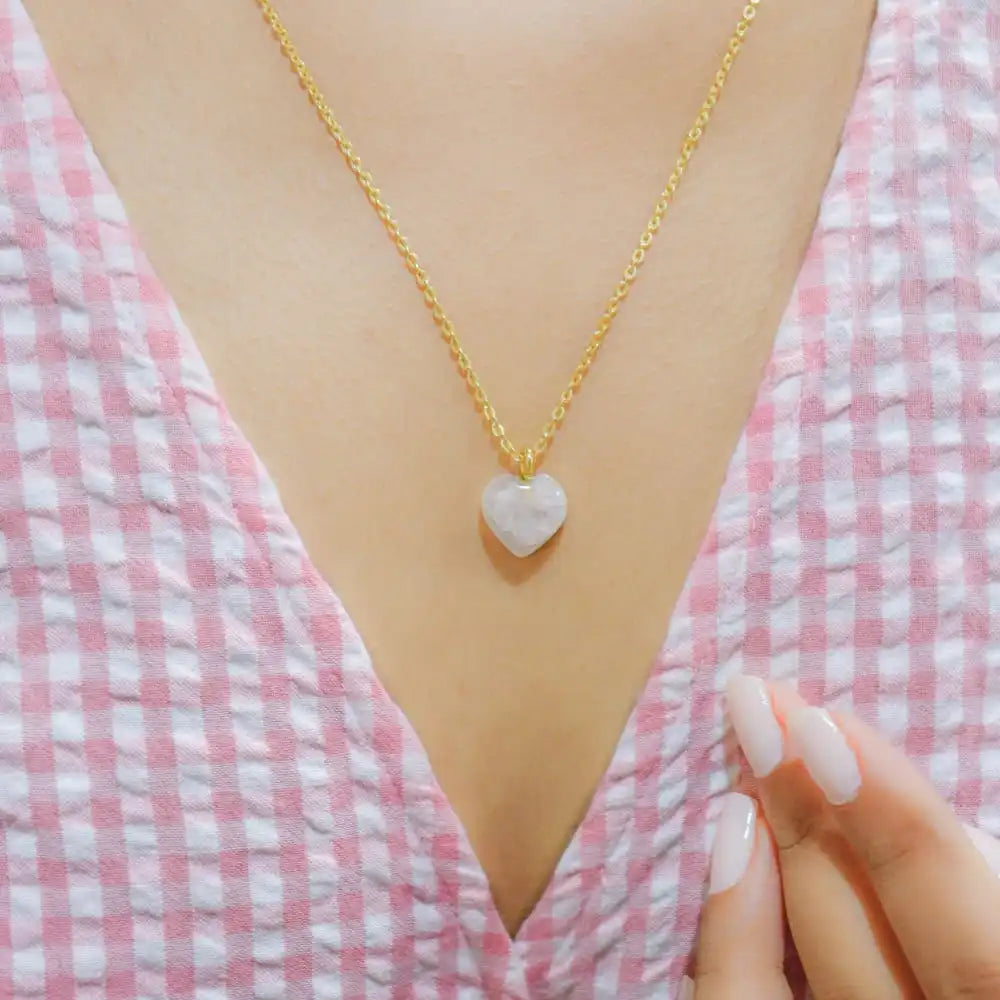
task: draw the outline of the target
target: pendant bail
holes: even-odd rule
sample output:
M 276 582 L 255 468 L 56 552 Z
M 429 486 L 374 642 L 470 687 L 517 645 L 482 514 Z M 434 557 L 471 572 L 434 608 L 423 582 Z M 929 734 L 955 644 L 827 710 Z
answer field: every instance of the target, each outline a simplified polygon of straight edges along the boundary
M 521 480 L 529 480 L 535 475 L 535 454 L 531 448 L 524 448 L 518 456 L 518 475 Z

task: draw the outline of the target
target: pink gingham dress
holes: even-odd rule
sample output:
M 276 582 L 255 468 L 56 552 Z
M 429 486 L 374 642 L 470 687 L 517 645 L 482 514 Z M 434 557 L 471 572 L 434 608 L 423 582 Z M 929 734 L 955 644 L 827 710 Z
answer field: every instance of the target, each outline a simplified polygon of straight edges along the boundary
M 816 228 L 728 477 L 657 661 L 588 812 L 537 907 L 512 942 L 491 902 L 487 881 L 410 725 L 386 695 L 345 609 L 312 564 L 266 472 L 222 403 L 189 332 L 130 229 L 123 207 L 58 84 L 20 0 L 0 0 L 0 998 L 230 1000 L 253 998 L 620 1000 L 674 997 L 697 928 L 715 805 L 737 766 L 719 695 L 737 669 L 795 679 L 813 700 L 851 706 L 910 751 L 964 818 L 1000 835 L 1000 11 L 991 0 L 884 0 Z

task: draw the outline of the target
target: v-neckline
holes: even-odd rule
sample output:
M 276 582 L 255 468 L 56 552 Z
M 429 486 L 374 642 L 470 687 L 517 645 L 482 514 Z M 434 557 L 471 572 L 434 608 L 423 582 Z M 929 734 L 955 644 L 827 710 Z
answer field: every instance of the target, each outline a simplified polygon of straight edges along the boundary
M 401 796 L 407 798 L 406 780 L 416 781 L 422 793 L 410 820 L 423 825 L 424 836 L 444 836 L 455 841 L 462 870 L 474 877 L 486 903 L 486 912 L 477 914 L 477 934 L 488 938 L 507 957 L 524 950 L 535 936 L 538 914 L 545 913 L 592 827 L 608 823 L 604 811 L 611 786 L 626 769 L 626 749 L 633 744 L 638 718 L 653 705 L 676 627 L 683 610 L 694 570 L 713 548 L 718 512 L 728 492 L 736 488 L 731 478 L 734 465 L 746 449 L 748 428 L 758 419 L 761 409 L 772 404 L 771 392 L 776 380 L 788 374 L 781 369 L 781 358 L 796 350 L 787 319 L 788 305 L 778 327 L 751 412 L 742 427 L 727 465 L 725 480 L 712 510 L 711 519 L 688 572 L 680 595 L 668 618 L 668 629 L 611 754 L 610 760 L 590 795 L 584 815 L 565 846 L 539 898 L 513 935 L 508 932 L 493 898 L 488 876 L 473 848 L 462 821 L 439 784 L 422 741 L 402 708 L 390 697 L 375 668 L 367 646 L 334 588 L 317 568 L 281 501 L 266 467 L 226 406 L 195 340 L 171 296 L 161 283 L 161 292 L 171 308 L 175 324 L 192 358 L 209 380 L 232 434 L 238 438 L 275 494 L 275 509 L 285 533 L 296 544 L 305 577 L 311 580 L 320 603 L 336 610 L 340 620 L 343 644 L 368 686 L 375 714 L 387 713 L 405 740 L 409 770 L 399 778 Z M 841 131 L 837 154 L 821 196 L 819 214 L 807 247 L 813 247 L 821 230 L 824 204 L 845 148 L 843 139 L 858 118 L 867 87 L 873 40 L 877 37 L 886 6 L 885 0 L 877 0 L 860 77 Z M 57 93 L 116 199 L 120 197 L 56 76 L 42 40 L 21 0 L 14 0 L 35 33 L 40 53 Z M 803 383 L 799 378 L 798 389 L 784 399 L 781 411 L 794 421 Z M 798 296 L 809 254 L 808 248 L 791 287 L 790 303 Z M 624 812 L 616 835 L 624 836 L 628 822 Z

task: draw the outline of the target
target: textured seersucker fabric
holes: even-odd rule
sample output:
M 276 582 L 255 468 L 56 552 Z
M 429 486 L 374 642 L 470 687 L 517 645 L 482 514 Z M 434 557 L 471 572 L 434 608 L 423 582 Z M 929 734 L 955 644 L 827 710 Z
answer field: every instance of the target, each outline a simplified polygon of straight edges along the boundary
M 189 333 L 138 244 L 115 193 L 59 87 L 20 0 L 0 0 L 0 999 L 243 1000 L 250 998 L 625 1000 L 673 997 L 697 928 L 714 806 L 738 764 L 722 720 L 720 688 L 737 669 L 795 679 L 813 700 L 854 707 L 918 758 L 964 818 L 1000 835 L 1000 10 L 987 0 L 883 0 L 821 213 L 756 401 L 660 655 L 590 808 L 541 902 L 511 943 L 490 900 L 487 883 L 410 727 L 388 698 L 343 607 L 311 563 L 265 471 L 222 404 Z

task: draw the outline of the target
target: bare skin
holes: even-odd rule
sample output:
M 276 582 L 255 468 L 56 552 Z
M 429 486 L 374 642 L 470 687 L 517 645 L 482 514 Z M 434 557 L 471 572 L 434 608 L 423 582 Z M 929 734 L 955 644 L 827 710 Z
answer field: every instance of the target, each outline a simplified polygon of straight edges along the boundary
M 307 105 L 251 1 L 219 7 L 190 0 L 169 4 L 28 2 L 56 69 L 158 271 L 173 294 L 231 411 L 271 473 L 315 563 L 341 596 L 373 656 L 375 669 L 416 729 L 489 877 L 506 926 L 514 931 L 538 899 L 593 793 L 658 650 L 751 404 L 809 237 L 860 68 L 874 0 L 819 6 L 767 0 L 681 194 L 546 466 L 568 489 L 572 514 L 557 544 L 528 563 L 502 557 L 476 527 L 479 492 L 498 466 L 483 429 L 397 254 Z M 576 6 L 567 2 L 462 4 L 429 0 L 388 10 L 377 3 L 285 3 L 289 27 L 425 264 L 516 441 L 532 438 L 553 405 L 636 241 L 740 11 L 731 2 Z

